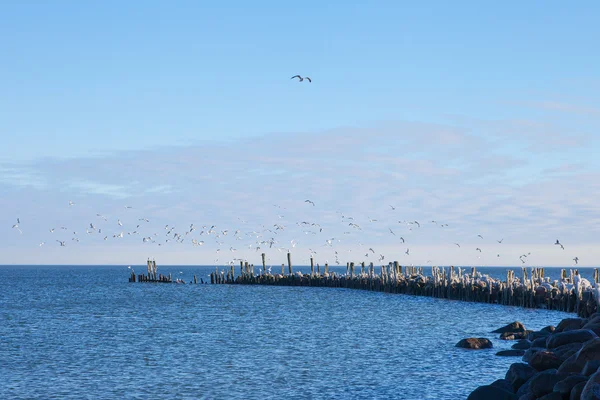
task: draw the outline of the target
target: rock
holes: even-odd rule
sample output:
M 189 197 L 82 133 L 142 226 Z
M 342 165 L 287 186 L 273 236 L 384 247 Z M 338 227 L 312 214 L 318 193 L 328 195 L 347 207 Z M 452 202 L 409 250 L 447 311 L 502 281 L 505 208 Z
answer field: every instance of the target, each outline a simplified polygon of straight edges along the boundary
M 481 349 L 492 348 L 493 346 L 492 342 L 485 338 L 467 338 L 463 339 L 456 344 L 456 347 L 464 348 L 469 349 Z
M 600 372 L 596 372 L 590 376 L 581 393 L 581 400 L 590 400 L 594 399 L 595 400 L 600 399 Z
M 510 350 L 506 350 L 500 351 L 496 353 L 496 356 L 502 356 L 509 357 L 522 356 L 525 354 L 525 350 L 516 349 L 512 349 Z
M 583 343 L 572 343 L 564 345 L 558 347 L 551 350 L 555 355 L 563 361 L 564 361 L 574 354 L 578 352 L 583 346 Z
M 574 386 L 572 390 L 570 395 L 569 400 L 580 400 L 582 392 L 584 388 L 587 383 L 587 380 L 586 382 L 582 382 Z
M 516 394 L 519 399 L 524 395 L 531 394 L 531 397 L 532 395 L 534 400 L 535 398 L 536 397 L 532 394 L 530 389 L 531 379 L 530 379 L 527 381 L 522 385 L 521 386 L 516 393 Z
M 552 333 L 544 331 L 539 331 L 537 332 L 532 332 L 528 335 L 527 339 L 528 339 L 531 341 L 533 341 L 539 338 L 543 338 L 545 339 L 552 334 Z
M 536 397 L 531 393 L 529 392 L 523 395 L 518 398 L 520 400 L 536 400 Z
M 526 350 L 530 348 L 531 346 L 531 341 L 530 341 L 527 339 L 521 339 L 516 343 L 511 346 L 512 349 L 522 350 Z
M 513 393 L 498 387 L 488 385 L 486 386 L 481 386 L 476 389 L 468 396 L 467 400 L 518 400 L 517 396 Z
M 600 336 L 600 321 L 597 322 L 592 324 L 588 323 L 583 326 L 582 329 L 588 329 L 594 332 L 595 334 Z
M 541 329 L 540 332 L 545 332 L 552 333 L 554 332 L 556 328 L 552 325 L 550 325 Z
M 545 371 L 540 373 L 539 373 L 532 378 L 531 377 L 530 390 L 537 398 L 543 396 L 553 391 L 554 386 L 559 382 L 564 379 L 569 375 L 557 373 L 557 369 L 549 369 Z
M 510 382 L 514 392 L 518 391 L 521 386 L 528 381 L 531 377 L 535 375 L 536 371 L 532 367 L 527 364 L 521 363 L 512 363 L 509 369 L 506 374 L 505 379 Z
M 558 325 L 555 330 L 557 332 L 561 332 L 568 331 L 576 329 L 581 329 L 587 321 L 581 318 L 566 318 L 568 319 L 563 319 Z
M 563 400 L 563 396 L 560 393 L 556 392 L 551 392 L 537 399 L 538 400 Z
M 505 390 L 511 393 L 515 392 L 514 391 L 511 382 L 506 379 L 499 379 L 490 384 L 490 386 L 492 386 L 497 387 Z
M 515 332 L 522 332 L 526 331 L 526 330 L 524 326 L 521 322 L 517 321 L 516 321 L 496 330 L 492 331 L 492 333 L 496 333 Z
M 582 370 L 581 374 L 588 377 L 597 371 L 600 366 L 600 360 L 592 360 L 587 362 Z
M 532 341 L 531 347 L 547 348 L 546 347 L 547 339 L 549 335 L 541 337 L 540 337 Z
M 563 361 L 553 353 L 547 350 L 537 351 L 529 361 L 529 365 L 538 371 L 543 371 L 547 370 L 556 369 L 560 367 Z
M 531 347 L 530 349 L 526 350 L 526 351 L 522 359 L 523 362 L 529 362 L 530 360 L 537 352 L 542 351 L 547 349 L 535 347 Z
M 559 369 L 560 372 L 573 372 L 580 373 L 587 362 L 595 360 L 600 360 L 600 338 L 597 338 L 584 343 L 582 348 L 576 353 L 563 362 L 563 363 Z
M 521 332 L 505 332 L 501 334 L 499 338 L 502 340 L 510 340 L 527 339 L 528 335 L 532 332 L 530 331 L 525 331 Z
M 553 388 L 553 392 L 557 392 L 561 394 L 564 398 L 568 398 L 574 386 L 581 382 L 587 382 L 587 377 L 580 375 L 572 375 L 556 383 Z
M 598 337 L 593 331 L 586 329 L 577 329 L 575 330 L 565 331 L 558 333 L 556 333 L 548 337 L 546 344 L 548 348 L 552 349 L 566 344 L 573 343 L 582 343 L 587 341 Z

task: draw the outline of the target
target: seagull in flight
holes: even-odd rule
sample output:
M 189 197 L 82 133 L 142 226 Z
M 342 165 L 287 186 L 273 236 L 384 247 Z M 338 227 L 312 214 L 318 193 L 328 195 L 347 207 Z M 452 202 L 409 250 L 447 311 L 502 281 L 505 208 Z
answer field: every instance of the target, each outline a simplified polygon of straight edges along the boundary
M 313 205 L 314 207 L 315 205 L 315 203 L 313 201 L 309 200 L 305 200 L 305 203 L 309 203 Z
M 304 78 L 299 75 L 296 75 L 290 78 L 291 79 L 298 78 L 298 82 L 302 82 L 305 79 L 309 81 L 310 84 L 312 82 L 311 78 L 307 77 L 304 77 Z
M 578 263 L 579 258 L 577 257 L 576 257 L 572 259 L 574 260 L 572 261 L 575 261 L 575 264 L 579 264 Z
M 123 226 L 122 222 L 121 222 L 119 218 L 117 222 L 119 226 Z
M 391 234 L 396 235 L 391 229 L 392 228 L 388 228 Z
M 73 201 L 69 200 L 69 206 L 73 206 L 75 203 Z
M 391 205 L 388 206 L 390 206 L 392 210 L 396 210 L 396 207 L 395 207 Z
M 402 237 L 400 237 L 400 240 L 402 240 L 402 243 L 405 243 L 405 239 Z
M 41 242 L 39 245 L 39 247 L 43 246 L 45 243 L 46 242 Z
M 564 251 L 564 246 L 560 243 L 558 239 L 557 239 L 555 243 L 555 245 L 559 245 Z
M 476 251 L 479 251 L 481 253 L 482 250 L 480 248 L 476 248 Z
M 483 236 L 479 234 L 477 236 L 481 238 L 482 240 L 483 238 Z
M 21 235 L 22 233 L 22 232 L 19 227 L 19 222 L 18 222 L 11 227 L 14 229 L 17 229 L 20 233 Z M 18 221 L 18 219 L 16 220 Z
M 454 243 L 456 246 L 460 248 L 461 247 L 459 243 Z
M 55 241 L 59 242 L 61 247 L 65 247 L 66 245 L 65 246 L 65 241 L 61 241 L 57 240 Z
M 502 240 L 497 240 L 497 242 L 501 244 L 502 243 L 504 239 L 500 239 Z
M 406 255 L 409 255 L 409 250 L 407 247 L 407 250 L 405 252 Z

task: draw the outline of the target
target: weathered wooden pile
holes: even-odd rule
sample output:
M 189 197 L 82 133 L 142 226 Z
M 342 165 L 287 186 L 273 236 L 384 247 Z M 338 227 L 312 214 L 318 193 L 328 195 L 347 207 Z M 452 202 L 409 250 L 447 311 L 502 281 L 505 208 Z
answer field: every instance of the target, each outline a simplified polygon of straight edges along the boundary
M 135 272 L 132 270 L 129 278 L 129 282 L 140 282 L 163 283 L 172 283 L 173 281 L 170 273 L 167 277 L 167 275 L 157 274 L 157 266 L 155 260 L 147 259 L 147 274 L 140 274 L 136 276 Z
M 330 273 L 327 263 L 322 273 L 318 264 L 316 272 L 313 258 L 310 259 L 310 274 L 294 273 L 290 253 L 287 254 L 288 267 L 286 273 L 284 264 L 281 265 L 281 273 L 267 272 L 264 252 L 262 258 L 262 267 L 256 275 L 254 265 L 247 262 L 240 262 L 238 275 L 236 277 L 234 264 L 220 271 L 218 268 L 210 275 L 212 284 L 244 284 L 294 286 L 334 287 L 416 295 L 467 301 L 519 306 L 529 308 L 543 308 L 568 312 L 575 312 L 584 318 L 596 312 L 598 304 L 598 268 L 594 272 L 594 285 L 580 276 L 577 270 L 561 271 L 561 279 L 552 282 L 544 276 L 545 272 L 543 268 L 522 269 L 522 277 L 516 277 L 513 270 L 508 270 L 505 282 L 480 273 L 473 266 L 469 274 L 461 268 L 450 267 L 446 268 L 432 267 L 431 275 L 424 274 L 423 267 L 403 267 L 396 261 L 381 266 L 377 272 L 373 263 L 366 265 L 362 262 L 359 270 L 354 262 L 347 263 L 346 274 Z

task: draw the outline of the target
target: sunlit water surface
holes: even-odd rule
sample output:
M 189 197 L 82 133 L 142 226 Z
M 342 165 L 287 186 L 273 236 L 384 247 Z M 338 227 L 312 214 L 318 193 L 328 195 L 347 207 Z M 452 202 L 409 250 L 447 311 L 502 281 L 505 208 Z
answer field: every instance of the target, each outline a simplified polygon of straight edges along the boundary
M 476 387 L 503 377 L 509 365 L 519 359 L 494 356 L 496 351 L 509 348 L 512 343 L 499 340 L 490 331 L 513 320 L 521 320 L 529 329 L 538 329 L 572 315 L 558 312 L 341 289 L 297 287 L 153 284 L 129 284 L 127 267 L 4 267 L 0 270 L 0 398 L 145 399 L 149 398 L 208 399 L 280 399 L 285 398 L 336 399 L 463 399 Z M 460 339 L 471 336 L 492 338 L 495 349 L 471 351 L 454 347 Z M 159 271 L 192 280 L 193 273 L 205 279 L 213 267 L 161 267 Z M 505 268 L 491 271 L 505 276 Z

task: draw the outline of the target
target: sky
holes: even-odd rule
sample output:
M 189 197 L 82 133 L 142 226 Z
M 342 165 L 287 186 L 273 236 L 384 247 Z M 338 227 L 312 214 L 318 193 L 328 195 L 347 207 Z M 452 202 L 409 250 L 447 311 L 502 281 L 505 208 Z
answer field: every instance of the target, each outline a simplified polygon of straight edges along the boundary
M 0 264 L 141 264 L 150 256 L 163 264 L 225 264 L 242 258 L 258 264 L 263 251 L 272 265 L 282 264 L 289 249 L 296 263 L 306 264 L 312 253 L 317 263 L 398 261 L 404 265 L 483 265 L 572 266 L 577 256 L 580 266 L 600 266 L 600 132 L 600 54 L 595 50 L 600 33 L 595 16 L 600 13 L 598 2 L 512 1 L 484 5 L 480 2 L 310 1 L 299 3 L 268 1 L 89 3 L 63 0 L 59 2 L 25 1 L 0 3 L 0 91 Z M 297 74 L 311 77 L 312 83 L 289 78 Z

